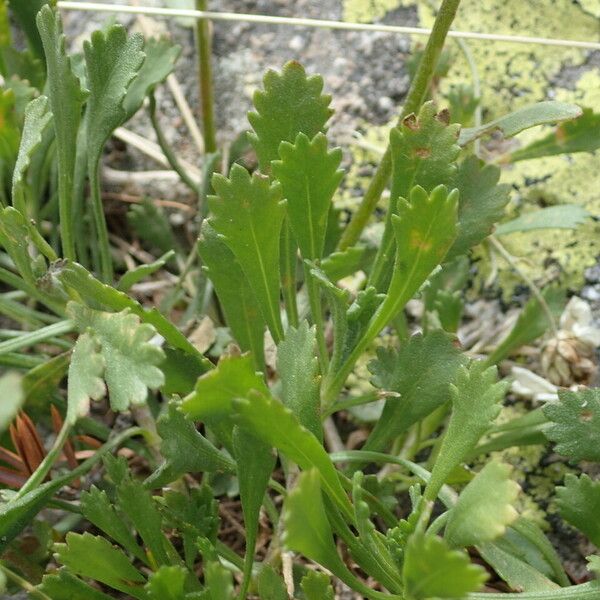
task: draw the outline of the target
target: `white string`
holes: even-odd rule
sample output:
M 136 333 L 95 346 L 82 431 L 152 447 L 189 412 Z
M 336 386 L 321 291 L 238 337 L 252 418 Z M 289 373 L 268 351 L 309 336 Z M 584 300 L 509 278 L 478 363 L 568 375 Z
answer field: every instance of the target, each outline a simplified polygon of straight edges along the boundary
M 61 0 L 57 2 L 59 8 L 68 10 L 92 11 L 131 14 L 140 14 L 156 16 L 199 19 L 207 18 L 216 21 L 238 21 L 267 24 L 299 26 L 331 29 L 361 31 L 373 31 L 428 36 L 432 31 L 426 28 L 379 24 L 363 24 L 329 20 L 246 14 L 242 13 L 219 12 L 136 6 L 90 2 L 80 2 Z M 457 31 L 448 31 L 448 37 L 477 40 L 482 40 L 520 44 L 529 44 L 600 50 L 600 42 L 572 40 L 473 32 Z

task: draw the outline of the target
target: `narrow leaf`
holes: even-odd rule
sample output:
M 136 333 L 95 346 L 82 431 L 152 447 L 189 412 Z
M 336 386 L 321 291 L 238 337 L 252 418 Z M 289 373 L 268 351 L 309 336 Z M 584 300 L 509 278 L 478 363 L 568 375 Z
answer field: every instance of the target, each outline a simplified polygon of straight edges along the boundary
M 592 215 L 583 207 L 579 205 L 568 204 L 560 205 L 536 209 L 528 213 L 522 215 L 510 221 L 503 223 L 496 227 L 495 235 L 504 235 L 516 232 L 520 232 L 544 229 L 575 229 Z
M 600 548 L 600 522 L 598 518 L 600 511 L 600 481 L 593 481 L 587 474 L 582 474 L 579 478 L 572 474 L 567 474 L 565 478 L 565 486 L 556 488 L 557 502 L 561 516 L 572 525 L 584 533 L 595 546 Z
M 175 256 L 175 250 L 170 250 L 154 262 L 140 265 L 124 274 L 119 281 L 116 287 L 119 290 L 125 292 L 129 291 L 132 286 L 150 276 L 157 271 L 161 269 Z

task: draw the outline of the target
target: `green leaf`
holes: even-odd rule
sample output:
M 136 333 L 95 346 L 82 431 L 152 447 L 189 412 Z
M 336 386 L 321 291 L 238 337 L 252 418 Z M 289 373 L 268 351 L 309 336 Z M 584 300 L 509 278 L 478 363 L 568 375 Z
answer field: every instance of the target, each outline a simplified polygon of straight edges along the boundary
M 15 96 L 13 90 L 9 89 L 5 90 L 0 89 L 0 117 L 2 124 L 2 128 L 0 128 L 0 160 L 4 160 L 10 171 L 14 166 L 18 152 L 20 138 L 20 128 L 16 114 L 15 105 Z
M 301 588 L 305 596 L 306 600 L 334 600 L 334 591 L 330 584 L 330 577 L 324 573 L 311 570 L 301 579 Z
M 122 103 L 125 114 L 123 121 L 129 120 L 141 107 L 146 96 L 173 71 L 176 62 L 181 52 L 181 47 L 172 43 L 165 37 L 148 39 L 143 48 L 145 58 L 139 70 L 129 85 Z
M 19 151 L 13 172 L 12 191 L 13 206 L 26 216 L 30 216 L 27 210 L 25 197 L 26 179 L 27 171 L 30 165 L 32 156 L 42 142 L 43 134 L 53 118 L 48 108 L 48 97 L 40 96 L 27 104 Z
M 56 573 L 44 575 L 42 583 L 37 589 L 53 600 L 110 600 L 111 597 L 96 589 L 74 576 L 65 568 L 61 568 Z
M 315 260 L 322 257 L 325 241 L 329 213 L 333 196 L 343 176 L 343 171 L 338 169 L 342 158 L 342 153 L 340 149 L 328 151 L 326 135 L 319 133 L 311 140 L 304 133 L 299 133 L 293 143 L 283 141 L 278 149 L 281 160 L 277 160 L 272 163 L 273 176 L 280 182 L 286 203 L 286 208 L 290 224 L 302 255 L 306 259 Z
M 565 486 L 556 488 L 557 502 L 561 516 L 572 525 L 584 533 L 595 546 L 600 548 L 600 522 L 598 518 L 600 511 L 600 481 L 593 481 L 588 475 L 583 474 L 578 478 L 572 474 L 566 474 L 565 479 Z
M 399 126 L 392 129 L 390 135 L 390 143 L 393 165 L 390 197 L 393 202 L 400 198 L 409 198 L 412 189 L 418 185 L 430 194 L 438 185 L 446 184 L 453 179 L 456 169 L 455 161 L 460 150 L 457 141 L 460 126 L 456 124 L 449 125 L 449 115 L 447 111 L 437 112 L 435 104 L 430 101 L 423 104 L 417 117 L 413 114 L 406 117 Z
M 508 382 L 497 382 L 497 367 L 488 367 L 481 361 L 471 361 L 470 365 L 459 367 L 458 374 L 455 383 L 450 385 L 449 391 L 452 402 L 452 412 L 440 450 L 432 472 L 431 479 L 425 491 L 425 499 L 434 500 L 442 486 L 454 470 L 475 446 L 481 437 L 489 430 L 500 411 L 502 401 L 508 387 Z
M 307 76 L 303 66 L 294 60 L 284 64 L 281 74 L 270 69 L 263 78 L 264 90 L 258 90 L 254 93 L 253 100 L 256 111 L 247 115 L 254 132 L 249 134 L 250 141 L 257 153 L 260 169 L 265 173 L 269 173 L 272 161 L 279 158 L 279 148 L 282 141 L 294 143 L 299 132 L 312 139 L 320 132 L 324 132 L 326 124 L 333 112 L 329 107 L 331 96 L 322 94 L 323 80 L 320 76 Z
M 462 599 L 470 592 L 477 591 L 484 583 L 488 577 L 486 571 L 479 565 L 471 564 L 468 555 L 461 551 L 450 549 L 443 539 L 436 536 L 416 534 L 409 539 L 406 549 L 403 570 L 403 575 L 406 593 L 409 600 L 419 600 L 429 598 L 445 598 Z
M 494 461 L 488 463 L 466 487 L 461 493 L 455 506 L 451 509 L 445 530 L 445 539 L 452 547 L 467 547 L 483 542 L 490 541 L 504 534 L 507 526 L 517 518 L 518 514 L 513 506 L 520 491 L 519 485 L 510 479 L 512 468 L 508 465 Z
M 126 272 L 119 281 L 116 287 L 119 290 L 125 292 L 129 291 L 132 286 L 148 277 L 165 266 L 165 264 L 175 256 L 175 250 L 170 250 L 154 262 L 140 265 L 134 269 Z
M 184 588 L 186 579 L 188 575 L 187 570 L 179 566 L 170 566 L 162 565 L 155 573 L 151 574 L 146 585 L 147 595 L 147 600 L 181 600 L 185 597 Z
M 229 457 L 220 451 L 207 439 L 197 431 L 193 422 L 180 410 L 175 402 L 171 401 L 166 412 L 157 420 L 157 429 L 162 440 L 161 453 L 170 466 L 180 475 L 186 473 L 213 472 L 231 472 L 235 470 L 235 464 Z
M 31 242 L 29 225 L 24 215 L 14 208 L 9 206 L 4 209 L 0 208 L 0 244 L 6 250 L 22 278 L 28 283 L 36 286 L 36 277 L 33 270 L 33 260 L 29 253 L 29 249 Z
M 258 576 L 258 593 L 261 600 L 289 600 L 289 596 L 286 588 L 285 583 L 282 579 L 271 566 L 267 564 L 263 564 Z
M 251 177 L 247 170 L 237 164 L 232 167 L 229 179 L 217 174 L 213 176 L 212 182 L 217 195 L 209 197 L 209 204 L 212 214 L 209 220 L 212 227 L 223 236 L 223 240 L 233 253 L 253 290 L 264 318 L 277 344 L 283 337 L 279 303 L 279 237 L 285 211 L 281 197 L 281 186 L 270 182 L 269 178 L 256 173 Z
M 565 390 L 559 390 L 558 394 L 559 398 L 558 402 L 547 403 L 542 410 L 551 423 L 545 430 L 546 437 L 556 444 L 555 451 L 575 461 L 586 460 L 600 462 L 600 388 L 587 388 L 576 392 Z
M 265 394 L 253 393 L 250 399 L 235 399 L 234 404 L 239 424 L 265 442 L 276 448 L 305 470 L 315 467 L 321 478 L 323 488 L 349 521 L 353 522 L 353 513 L 348 499 L 339 480 L 338 473 L 321 444 L 314 435 L 301 425 L 291 411 L 274 399 Z
M 241 587 L 240 598 L 245 597 L 251 580 L 254 561 L 255 550 L 259 527 L 260 511 L 272 472 L 275 466 L 276 458 L 272 451 L 270 446 L 246 431 L 236 426 L 233 435 L 233 448 L 237 466 L 237 471 L 240 495 L 244 518 L 246 545 L 245 549 L 244 578 Z
M 596 574 L 596 578 L 600 578 L 600 556 L 592 555 L 585 558 L 588 560 L 588 570 Z
M 525 305 L 513 327 L 507 335 L 500 341 L 498 345 L 486 360 L 487 364 L 495 364 L 507 357 L 515 350 L 533 341 L 544 334 L 550 327 L 547 314 L 536 297 L 532 296 Z M 566 302 L 566 295 L 565 291 L 555 287 L 547 287 L 541 292 L 544 299 L 553 316 L 558 319 L 562 313 Z
M 128 552 L 143 562 L 147 564 L 147 558 L 143 549 L 138 545 L 129 525 L 125 522 L 117 511 L 115 506 L 109 499 L 106 492 L 99 490 L 96 486 L 92 486 L 89 491 L 85 491 L 81 494 L 80 505 L 83 516 L 95 526 L 120 545 Z
M 23 384 L 21 375 L 15 372 L 8 372 L 0 376 L 0 398 L 2 398 L 0 405 L 0 433 L 5 431 L 16 416 L 25 399 Z
M 59 562 L 67 567 L 72 573 L 98 581 L 114 589 L 139 599 L 144 600 L 146 596 L 143 587 L 146 581 L 142 574 L 132 565 L 130 559 L 119 549 L 102 537 L 94 536 L 89 533 L 80 534 L 69 532 L 66 537 L 66 544 L 55 544 L 56 557 Z
M 352 246 L 343 251 L 338 252 L 334 252 L 322 260 L 320 266 L 321 269 L 331 281 L 338 281 L 360 270 L 365 270 L 375 254 L 375 250 L 366 246 Z
M 464 146 L 481 137 L 499 131 L 506 138 L 511 137 L 526 129 L 541 125 L 574 119 L 582 115 L 582 110 L 578 105 L 552 101 L 545 101 L 521 108 L 509 114 L 477 127 L 462 129 L 459 139 L 459 145 Z
M 231 251 L 206 220 L 202 225 L 201 233 L 198 245 L 198 250 L 208 276 L 212 282 L 225 316 L 226 321 L 242 350 L 252 352 L 253 357 L 256 368 L 262 368 L 264 361 L 264 338 L 265 322 L 253 291 L 250 286 L 246 277 Z
M 49 0 L 28 0 L 24 2 L 21 0 L 9 0 L 9 4 L 12 12 L 22 30 L 26 34 L 28 44 L 32 51 L 39 57 L 43 57 L 42 41 L 36 27 L 36 16 L 41 9 L 45 10 Z
M 233 399 L 246 397 L 250 390 L 255 390 L 268 395 L 268 390 L 262 377 L 255 370 L 251 356 L 247 354 L 240 356 L 222 356 L 216 367 L 198 379 L 194 393 L 183 400 L 181 405 L 184 412 L 188 414 L 192 419 L 206 421 L 210 423 L 229 417 L 233 410 L 232 403 Z
M 399 397 L 387 399 L 381 416 L 378 420 L 363 449 L 379 451 L 386 449 L 393 439 L 448 401 L 449 385 L 454 379 L 459 368 L 466 360 L 453 343 L 452 337 L 439 330 L 432 332 L 426 336 L 418 335 L 412 336 L 397 352 L 391 349 L 378 348 L 377 353 L 378 359 L 369 363 L 369 369 L 373 375 L 372 384 L 385 391 L 398 393 Z
M 517 232 L 529 231 L 543 229 L 575 229 L 592 215 L 583 207 L 579 205 L 565 204 L 537 209 L 522 215 L 510 221 L 500 224 L 495 231 L 495 235 L 504 235 Z
M 231 600 L 233 597 L 233 585 L 231 572 L 223 566 L 217 560 L 208 562 L 205 568 L 205 579 L 210 596 L 210 600 Z
M 507 157 L 510 162 L 533 159 L 548 156 L 581 152 L 593 152 L 600 148 L 600 113 L 595 113 L 591 108 L 584 108 L 582 116 L 572 121 L 568 121 L 559 125 L 554 131 L 542 138 L 514 151 Z
M 100 348 L 99 340 L 92 334 L 83 332 L 79 337 L 74 347 L 69 367 L 68 384 L 68 403 L 66 421 L 73 425 L 78 419 L 87 415 L 90 407 L 90 400 L 99 400 L 106 394 L 106 388 L 102 377 L 106 366 L 104 356 L 99 352 Z
M 118 411 L 128 410 L 131 405 L 142 404 L 146 401 L 148 388 L 157 390 L 164 382 L 164 377 L 157 365 L 163 360 L 164 354 L 160 348 L 149 341 L 156 332 L 152 326 L 140 323 L 140 318 L 126 310 L 119 313 L 108 313 L 94 310 L 70 301 L 67 307 L 67 311 L 81 332 L 86 332 L 89 328 L 100 347 L 100 352 L 104 360 L 105 367 L 104 376 L 108 389 L 112 409 Z M 89 372 L 89 364 L 84 362 Z
M 194 389 L 197 379 L 209 370 L 205 361 L 199 359 L 197 355 L 186 354 L 182 350 L 165 347 L 164 350 L 166 358 L 161 365 L 161 369 L 165 377 L 165 383 L 160 390 L 167 396 L 178 395 L 183 396 L 188 394 Z
M 320 414 L 320 376 L 318 372 L 318 362 L 315 356 L 316 335 L 314 327 L 309 328 L 308 323 L 304 320 L 296 330 L 292 326 L 287 330 L 285 339 L 280 343 L 277 349 L 277 370 L 281 379 L 283 404 L 292 411 L 300 423 L 310 431 L 318 440 L 322 442 L 322 428 Z
M 70 236 L 72 225 L 73 187 L 78 135 L 83 105 L 87 94 L 82 90 L 80 81 L 73 71 L 70 59 L 66 52 L 65 46 L 66 42 L 59 13 L 46 5 L 40 11 L 37 16 L 37 24 L 43 45 L 46 58 L 48 87 L 47 91 L 53 116 L 59 177 L 59 191 L 62 203 L 60 216 L 63 251 L 66 258 L 74 258 L 74 242 Z
M 127 218 L 128 222 L 131 227 L 148 248 L 158 251 L 164 255 L 174 249 L 179 252 L 180 248 L 174 235 L 172 227 L 163 209 L 148 199 L 144 199 L 141 203 L 132 205 L 127 214 Z
M 465 253 L 472 247 L 480 243 L 494 231 L 494 225 L 504 216 L 504 209 L 508 202 L 511 187 L 507 184 L 498 184 L 501 172 L 499 168 L 494 165 L 487 165 L 474 156 L 468 156 L 459 166 L 453 183 L 459 191 L 458 216 L 459 226 L 457 238 L 446 257 L 446 261 Z

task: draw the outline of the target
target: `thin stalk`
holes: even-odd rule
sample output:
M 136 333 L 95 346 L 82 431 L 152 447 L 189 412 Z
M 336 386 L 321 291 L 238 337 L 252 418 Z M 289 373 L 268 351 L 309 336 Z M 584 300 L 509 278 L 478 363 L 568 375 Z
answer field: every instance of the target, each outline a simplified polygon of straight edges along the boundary
M 100 189 L 99 161 L 90 160 L 88 169 L 89 174 L 91 197 L 91 204 L 97 237 L 97 246 L 99 258 L 101 279 L 106 283 L 112 282 L 113 278 L 113 266 L 110 251 L 108 231 L 104 212 Z
M 158 120 L 156 112 L 156 102 L 154 93 L 149 94 L 149 113 L 152 125 L 154 129 L 158 143 L 164 155 L 172 169 L 178 174 L 184 184 L 198 197 L 201 192 L 199 187 L 193 179 L 189 176 L 170 146 L 167 141 Z
M 0 561 L 0 569 L 6 577 L 22 589 L 27 592 L 29 598 L 43 600 L 53 600 L 28 581 L 7 567 Z
M 411 85 L 404 105 L 399 118 L 399 123 L 408 115 L 418 110 L 425 98 L 434 74 L 449 29 L 453 21 L 461 0 L 443 0 L 417 71 Z M 339 244 L 339 249 L 343 250 L 356 243 L 373 212 L 391 175 L 392 163 L 391 150 L 389 144 L 358 209 L 355 213 L 343 234 Z
M 287 218 L 283 223 L 281 241 L 281 282 L 285 304 L 285 307 L 289 325 L 297 329 L 299 323 L 296 284 L 296 275 L 297 247 L 290 228 Z
M 59 164 L 58 173 L 59 223 L 60 221 L 60 232 L 61 244 L 64 258 L 75 261 L 76 259 L 73 226 L 73 186 L 74 188 L 73 173 L 66 166 L 70 162 L 68 157 L 63 156 L 59 148 L 58 155 L 58 160 Z
M 198 19 L 196 23 L 196 42 L 198 57 L 198 75 L 200 86 L 200 95 L 202 112 L 204 143 L 206 153 L 213 153 L 217 150 L 214 112 L 214 103 L 212 79 L 211 50 L 211 41 L 210 24 L 208 20 L 204 19 Z M 207 8 L 207 0 L 196 0 L 196 10 L 205 11 Z
M 304 274 L 307 293 L 313 322 L 316 327 L 316 334 L 318 355 L 320 368 L 323 375 L 327 373 L 329 362 L 329 357 L 325 337 L 325 326 L 323 316 L 323 311 L 321 299 L 321 291 L 318 285 L 315 281 L 310 272 L 310 267 L 304 264 Z
M 71 431 L 72 424 L 65 420 L 59 432 L 51 449 L 40 464 L 14 497 L 17 500 L 36 488 L 42 483 L 61 453 L 63 447 L 66 442 Z
M 65 320 L 42 328 L 36 331 L 25 333 L 15 338 L 0 342 L 0 354 L 3 354 L 16 351 L 26 347 L 33 346 L 39 343 L 70 332 L 74 330 L 75 326 L 74 322 L 69 320 Z
M 25 369 L 30 369 L 44 363 L 48 359 L 30 355 L 24 355 L 13 353 L 9 353 L 0 355 L 0 365 L 9 367 Z
M 65 311 L 64 304 L 56 300 L 49 297 L 33 285 L 30 284 L 14 273 L 0 266 L 0 282 L 4 283 L 11 288 L 23 291 L 30 297 L 40 302 L 45 305 L 54 312 L 60 315 L 64 315 Z

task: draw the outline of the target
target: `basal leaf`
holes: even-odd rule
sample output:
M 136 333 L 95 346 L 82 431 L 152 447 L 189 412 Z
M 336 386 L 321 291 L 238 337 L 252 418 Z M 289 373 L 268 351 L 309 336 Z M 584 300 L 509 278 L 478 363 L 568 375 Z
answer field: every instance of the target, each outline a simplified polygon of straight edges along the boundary
M 269 445 L 276 448 L 305 470 L 316 468 L 321 478 L 323 488 L 344 515 L 352 522 L 353 516 L 349 501 L 339 481 L 338 473 L 321 444 L 314 435 L 301 425 L 291 411 L 285 407 L 281 403 L 265 394 L 255 393 L 250 395 L 250 399 L 238 399 L 234 401 L 234 406 L 240 426 L 249 431 Z
M 425 417 L 447 401 L 449 397 L 449 386 L 456 376 L 457 370 L 466 360 L 453 343 L 452 337 L 439 330 L 431 333 L 426 336 L 416 335 L 403 344 L 398 352 L 382 348 L 378 349 L 378 359 L 370 363 L 369 369 L 373 375 L 373 384 L 382 390 L 399 393 L 399 397 L 387 399 L 381 417 L 377 422 L 366 443 L 364 449 L 382 451 L 399 435 L 407 430 L 412 425 Z
M 155 572 L 150 576 L 146 585 L 147 594 L 147 600 L 182 600 L 185 596 L 185 582 L 189 572 L 181 566 L 169 566 L 163 565 Z
M 289 595 L 287 591 L 285 583 L 280 575 L 276 572 L 274 568 L 267 564 L 263 564 L 257 578 L 258 594 L 261 600 L 289 600 Z
M 52 118 L 52 114 L 48 107 L 48 97 L 40 96 L 27 105 L 19 150 L 13 173 L 12 190 L 12 197 L 13 205 L 26 216 L 30 216 L 27 210 L 25 198 L 26 177 L 33 153 L 38 149 L 42 141 L 42 137 Z
M 556 488 L 557 502 L 561 516 L 572 525 L 584 533 L 595 546 L 600 548 L 600 522 L 598 518 L 600 511 L 600 481 L 593 481 L 588 475 L 582 474 L 579 478 L 572 474 L 567 474 L 564 482 L 565 486 Z
M 450 549 L 443 539 L 436 536 L 416 534 L 410 538 L 406 548 L 403 571 L 406 594 L 410 600 L 418 600 L 430 598 L 440 598 L 463 599 L 469 592 L 478 591 L 488 577 L 486 571 L 480 566 L 471 563 L 467 554 L 461 551 Z
M 526 129 L 540 125 L 575 119 L 582 115 L 582 109 L 577 105 L 553 101 L 546 101 L 518 109 L 509 114 L 477 127 L 463 129 L 460 134 L 459 143 L 463 147 L 480 137 L 498 131 L 506 138 L 511 137 Z
M 120 550 L 103 537 L 94 536 L 89 533 L 80 534 L 69 532 L 66 537 L 66 543 L 55 545 L 56 556 L 58 561 L 69 569 L 72 573 L 101 582 L 110 587 L 134 598 L 144 600 L 146 596 L 143 586 L 146 581 L 142 574 L 132 565 L 130 559 Z
M 25 216 L 20 212 L 14 208 L 9 206 L 4 209 L 0 208 L 0 243 L 9 255 L 22 278 L 28 283 L 36 286 L 36 278 L 33 268 L 33 261 L 29 252 L 29 248 L 31 243 L 30 232 L 30 226 Z
M 42 583 L 37 589 L 53 600 L 110 600 L 111 597 L 92 587 L 80 579 L 74 576 L 65 568 L 61 568 L 55 573 L 44 575 Z
M 284 65 L 281 73 L 269 69 L 263 79 L 264 89 L 254 92 L 253 101 L 256 111 L 247 115 L 254 132 L 249 134 L 249 139 L 257 153 L 260 167 L 264 173 L 269 173 L 272 161 L 279 158 L 279 148 L 282 141 L 294 143 L 299 132 L 312 139 L 320 132 L 324 132 L 326 124 L 333 112 L 329 107 L 331 97 L 323 94 L 323 79 L 319 76 L 307 76 L 303 67 L 297 61 L 290 61 Z
M 567 154 L 581 152 L 593 152 L 600 147 L 600 115 L 589 108 L 584 108 L 582 116 L 576 119 L 562 123 L 552 132 L 544 137 L 512 152 L 508 157 L 509 162 L 514 162 L 561 154 Z
M 330 584 L 330 577 L 324 573 L 311 570 L 301 579 L 301 588 L 307 600 L 334 600 L 334 591 Z
M 264 340 L 265 322 L 255 295 L 246 277 L 231 251 L 210 225 L 208 221 L 203 222 L 198 246 L 198 250 L 208 276 L 212 282 L 225 316 L 226 321 L 243 352 L 251 351 L 256 368 L 263 368 L 264 358 Z
M 495 232 L 496 235 L 504 235 L 517 232 L 529 231 L 543 229 L 575 229 L 592 215 L 582 206 L 573 204 L 564 204 L 562 205 L 539 208 L 524 214 L 510 221 L 503 223 L 496 227 Z
M 366 246 L 352 246 L 343 251 L 338 252 L 334 252 L 322 260 L 320 266 L 321 269 L 331 281 L 337 281 L 355 273 L 360 270 L 365 270 L 372 259 L 374 255 L 374 249 Z
M 0 376 L 0 397 L 2 401 L 0 405 L 0 434 L 5 431 L 16 416 L 25 398 L 21 375 L 16 372 L 8 372 Z
M 217 560 L 212 560 L 205 566 L 205 579 L 207 590 L 210 594 L 210 600 L 233 600 L 233 588 L 232 573 L 227 569 Z
M 436 498 L 439 490 L 453 471 L 476 445 L 479 440 L 490 428 L 500 411 L 502 402 L 508 386 L 508 382 L 497 382 L 497 367 L 486 367 L 482 361 L 473 361 L 467 366 L 461 366 L 454 384 L 450 385 L 450 395 L 452 402 L 452 412 L 440 450 L 439 454 L 432 471 L 432 475 L 425 492 L 425 499 L 432 500 Z
M 287 330 L 285 339 L 279 344 L 277 351 L 277 369 L 281 379 L 283 403 L 295 414 L 301 424 L 305 427 L 318 439 L 322 442 L 322 428 L 320 416 L 320 376 L 318 372 L 318 364 L 315 354 L 316 337 L 314 328 L 309 328 L 308 323 L 304 320 L 297 330 L 291 327 Z
M 158 433 L 162 439 L 161 453 L 170 466 L 180 475 L 186 473 L 213 472 L 223 471 L 230 472 L 235 469 L 235 464 L 229 457 L 220 451 L 206 438 L 197 431 L 193 422 L 180 410 L 175 402 L 170 401 L 167 412 L 158 419 L 157 426 Z
M 272 163 L 273 176 L 280 182 L 291 227 L 303 257 L 312 260 L 320 259 L 323 253 L 329 213 L 333 196 L 343 176 L 343 171 L 338 169 L 342 156 L 341 149 L 328 150 L 326 136 L 319 132 L 312 140 L 300 132 L 293 143 L 282 142 L 279 149 L 281 160 L 277 160 Z
M 279 237 L 285 210 L 281 198 L 281 187 L 277 184 L 272 184 L 268 178 L 255 172 L 251 178 L 247 170 L 238 165 L 233 165 L 229 179 L 217 174 L 213 175 L 213 186 L 217 195 L 209 197 L 209 205 L 213 215 L 209 220 L 212 227 L 220 234 L 240 265 L 255 295 L 264 318 L 275 341 L 279 342 L 283 337 L 279 303 Z
M 80 504 L 82 513 L 87 520 L 120 545 L 128 552 L 143 562 L 147 564 L 147 558 L 143 550 L 138 544 L 129 524 L 125 522 L 117 511 L 115 506 L 109 499 L 106 492 L 100 490 L 96 487 L 92 486 L 89 491 L 84 491 L 81 495 Z
M 81 332 L 91 330 L 99 345 L 105 365 L 104 378 L 108 388 L 112 409 L 118 411 L 128 410 L 130 405 L 143 404 L 146 400 L 148 388 L 157 389 L 164 383 L 164 377 L 157 365 L 163 360 L 164 354 L 160 348 L 149 341 L 155 333 L 154 328 L 147 324 L 141 324 L 138 317 L 126 310 L 119 313 L 109 313 L 93 310 L 71 301 L 68 306 L 67 311 Z
M 131 287 L 164 267 L 175 255 L 175 251 L 171 250 L 155 261 L 147 264 L 143 264 L 123 274 L 116 287 L 119 291 L 127 292 Z
M 451 509 L 445 530 L 445 539 L 452 547 L 468 547 L 483 542 L 490 541 L 504 534 L 506 527 L 519 516 L 513 506 L 516 500 L 520 490 L 519 484 L 510 479 L 512 468 L 508 465 L 493 461 L 488 463 L 466 487 L 461 493 L 455 506 Z
M 213 422 L 230 416 L 233 410 L 232 405 L 233 398 L 245 398 L 250 390 L 254 390 L 267 394 L 268 390 L 262 377 L 255 370 L 251 356 L 247 354 L 240 356 L 223 356 L 215 368 L 198 379 L 194 393 L 182 401 L 182 408 L 192 419 Z
M 11 11 L 22 29 L 26 36 L 28 44 L 32 51 L 39 57 L 43 57 L 42 41 L 36 27 L 36 14 L 48 4 L 48 0 L 30 0 L 23 2 L 20 0 L 9 0 Z
M 548 439 L 555 442 L 557 452 L 575 461 L 583 460 L 600 461 L 600 388 L 588 388 L 576 392 L 565 390 L 558 390 L 559 400 L 555 402 L 549 402 L 543 408 L 545 416 L 551 421 L 550 426 L 544 431 Z
M 175 63 L 181 52 L 181 47 L 172 43 L 168 39 L 164 38 L 151 38 L 147 40 L 143 48 L 145 56 L 143 63 L 128 87 L 122 103 L 125 114 L 124 122 L 130 119 L 141 107 L 146 96 L 173 71 Z
M 493 165 L 486 165 L 475 156 L 469 156 L 460 164 L 452 184 L 459 190 L 458 213 L 459 228 L 457 238 L 446 257 L 446 261 L 465 253 L 472 247 L 480 243 L 493 232 L 495 223 L 501 220 L 504 214 L 504 209 L 509 200 L 510 186 L 506 184 L 499 184 L 500 169 Z
M 66 420 L 73 425 L 78 419 L 87 415 L 90 407 L 90 400 L 99 400 L 105 395 L 106 389 L 103 378 L 106 364 L 103 356 L 100 351 L 100 345 L 98 339 L 91 333 L 81 333 L 74 347 L 69 367 L 68 384 L 68 404 Z
M 53 118 L 57 152 L 59 192 L 61 199 L 61 212 L 60 217 L 63 248 L 63 253 L 66 258 L 75 259 L 74 241 L 70 236 L 73 218 L 73 190 L 78 132 L 81 119 L 82 109 L 87 94 L 82 90 L 80 81 L 73 71 L 70 58 L 66 52 L 61 18 L 58 12 L 45 4 L 37 15 L 37 24 L 45 52 L 48 78 L 48 95 Z

